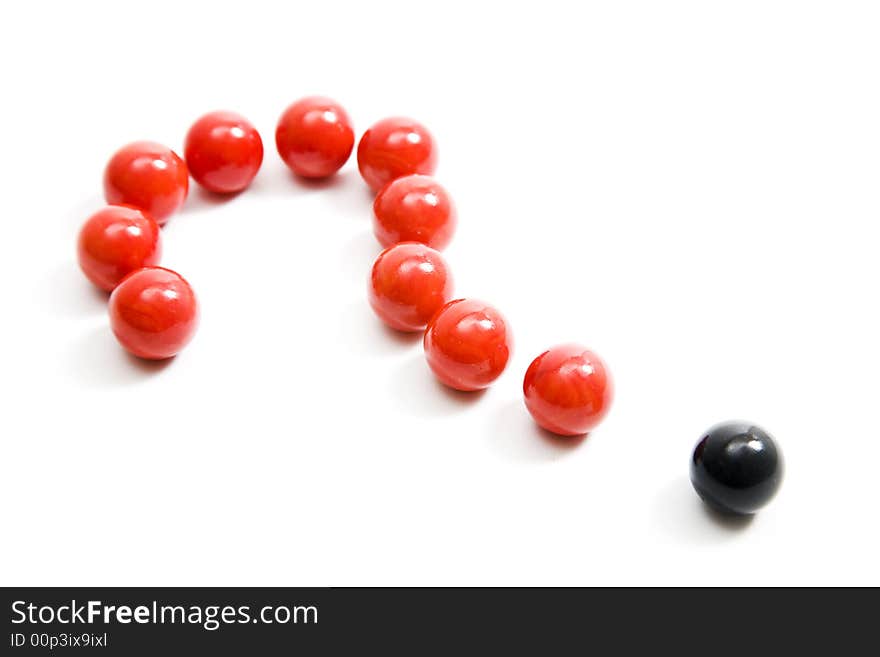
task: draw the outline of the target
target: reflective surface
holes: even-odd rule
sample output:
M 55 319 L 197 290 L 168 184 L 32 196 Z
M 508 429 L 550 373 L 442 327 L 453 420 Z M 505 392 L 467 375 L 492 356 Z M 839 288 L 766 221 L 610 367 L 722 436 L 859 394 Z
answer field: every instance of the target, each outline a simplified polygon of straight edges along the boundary
M 451 241 L 457 222 L 457 217 L 454 205 L 447 191 L 431 177 L 417 174 L 397 178 L 383 188 L 374 200 L 374 233 L 381 244 L 386 247 L 399 242 L 414 241 L 423 243 L 435 249 L 444 249 Z
M 298 100 L 285 110 L 278 122 L 275 135 L 277 151 L 288 167 L 298 175 L 309 178 L 320 178 L 330 176 L 343 166 L 352 152 L 354 143 L 354 133 L 351 120 L 342 106 L 329 98 L 313 96 Z
M 589 432 L 605 417 L 611 405 L 613 397 L 613 384 L 606 365 L 597 354 L 577 344 L 567 344 L 554 347 L 540 355 L 532 362 L 525 375 L 523 386 L 526 407 L 540 426 L 554 433 L 565 436 L 581 435 Z
M 107 203 L 117 205 L 132 205 L 147 211 L 161 226 L 176 211 L 180 208 L 187 196 L 189 179 L 186 163 L 169 148 L 155 142 L 141 141 L 128 144 L 114 154 L 104 171 L 104 190 Z
M 486 388 L 502 374 L 511 355 L 513 338 L 506 319 L 494 308 L 478 300 L 460 299 L 447 303 L 429 323 L 424 338 L 424 348 L 428 364 L 441 382 L 453 388 L 464 391 L 472 391 Z
M 99 288 L 110 291 L 128 274 L 140 268 L 158 264 L 161 257 L 161 231 L 156 221 L 137 208 L 120 206 L 107 206 L 94 214 L 85 222 L 78 235 L 77 250 L 79 266 L 88 279 Z
M 258 131 L 247 119 L 233 112 L 217 111 L 205 115 L 196 121 L 187 133 L 184 150 L 185 160 L 193 179 L 209 191 L 220 193 L 234 193 L 245 189 L 251 182 L 259 170 L 263 159 L 263 145 Z
M 436 145 L 430 132 L 421 124 L 411 119 L 402 117 L 393 117 L 379 121 L 366 131 L 359 142 L 357 156 L 359 169 L 363 178 L 373 190 L 378 191 L 388 182 L 404 175 L 415 174 L 432 175 L 436 169 L 437 159 Z
M 438 251 L 419 243 L 402 243 L 391 247 L 379 255 L 372 268 L 368 293 L 370 305 L 381 320 L 394 329 L 405 331 L 422 331 L 437 311 L 451 298 L 453 291 L 453 281 L 446 262 Z
M 763 507 L 774 495 L 780 486 L 783 475 L 783 464 L 782 455 L 771 436 L 764 429 L 746 422 L 734 421 L 719 424 L 708 430 L 695 447 L 690 464 L 690 477 L 694 487 L 702 499 L 719 511 L 736 514 L 751 514 Z
M 189 284 L 178 273 L 163 268 L 153 267 L 139 270 L 131 274 L 116 287 L 110 297 L 109 311 L 112 330 L 122 346 L 136 356 L 148 359 L 164 359 L 174 356 L 190 342 L 198 325 L 198 307 L 195 295 Z

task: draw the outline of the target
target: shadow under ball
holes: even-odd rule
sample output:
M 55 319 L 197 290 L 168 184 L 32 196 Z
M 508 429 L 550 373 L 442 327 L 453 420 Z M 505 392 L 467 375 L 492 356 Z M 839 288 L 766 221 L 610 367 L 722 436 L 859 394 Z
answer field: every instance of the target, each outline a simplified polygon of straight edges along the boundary
M 705 502 L 722 513 L 741 515 L 753 514 L 771 500 L 781 484 L 784 469 L 782 455 L 773 438 L 762 428 L 746 422 L 724 422 L 709 429 L 696 445 L 690 463 L 690 479 L 696 491 Z

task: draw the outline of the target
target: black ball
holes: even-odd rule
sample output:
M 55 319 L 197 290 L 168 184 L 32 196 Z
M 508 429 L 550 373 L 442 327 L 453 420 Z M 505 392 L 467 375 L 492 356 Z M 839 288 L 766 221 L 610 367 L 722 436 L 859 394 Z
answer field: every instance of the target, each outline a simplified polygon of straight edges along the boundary
M 783 476 L 783 461 L 781 452 L 770 435 L 758 426 L 745 422 L 736 421 L 718 424 L 707 431 L 695 447 L 690 464 L 690 478 L 695 489 L 702 499 L 715 509 L 725 513 L 742 515 L 753 514 L 766 504 L 778 490 Z

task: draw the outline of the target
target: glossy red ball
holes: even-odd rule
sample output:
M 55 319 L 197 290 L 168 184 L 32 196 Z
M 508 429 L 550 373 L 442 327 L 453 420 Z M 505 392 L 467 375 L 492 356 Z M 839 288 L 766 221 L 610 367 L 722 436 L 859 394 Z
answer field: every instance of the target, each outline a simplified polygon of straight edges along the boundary
M 582 435 L 592 430 L 607 414 L 613 399 L 613 384 L 608 368 L 597 354 L 579 345 L 567 344 L 555 347 L 543 353 L 532 362 L 525 375 L 523 387 L 527 409 L 540 426 L 554 433 L 565 436 Z
M 113 205 L 131 205 L 147 211 L 160 226 L 184 204 L 188 191 L 189 176 L 185 162 L 172 150 L 158 143 L 147 141 L 139 141 L 127 145 L 115 153 L 106 166 L 104 174 L 104 189 L 106 201 Z
M 198 306 L 195 294 L 188 282 L 175 272 L 160 267 L 151 267 L 137 270 L 124 279 L 112 292 L 109 304 L 109 311 L 112 330 L 122 346 L 137 357 L 156 360 L 169 358 L 180 352 L 192 339 L 198 324 Z
M 301 99 L 289 106 L 282 115 L 277 125 L 275 136 L 277 149 L 282 159 L 294 173 L 307 178 L 322 178 L 332 175 L 344 165 L 352 152 L 355 138 L 351 120 L 342 106 L 329 98 L 313 96 Z
M 400 243 L 385 250 L 379 255 L 372 268 L 368 293 L 370 305 L 381 320 L 394 329 L 413 332 L 423 330 L 436 312 L 452 298 L 453 281 L 446 262 L 438 251 L 419 243 Z
M 258 131 L 247 119 L 233 112 L 215 111 L 202 116 L 191 127 L 186 136 L 184 150 L 185 160 L 193 179 L 207 190 L 217 193 L 235 193 L 244 190 L 253 180 L 260 168 L 263 157 L 263 144 Z
M 437 164 L 437 150 L 433 136 L 423 125 L 409 118 L 394 117 L 381 120 L 376 123 L 363 134 L 358 146 L 357 157 L 360 173 L 369 186 L 376 192 L 391 181 L 402 176 L 412 174 L 433 175 Z
M 424 347 L 428 364 L 441 382 L 453 388 L 464 391 L 472 391 L 486 388 L 502 374 L 512 353 L 513 338 L 507 320 L 496 309 L 480 301 L 469 299 L 460 299 L 449 302 L 433 317 L 427 327 L 424 338 Z
M 399 242 L 410 241 L 420 242 L 439 250 L 445 248 L 451 240 L 457 223 L 456 209 L 447 191 L 431 177 L 415 174 L 395 179 L 383 188 L 375 199 L 373 207 L 374 218 L 373 225 L 375 235 L 381 244 L 386 247 Z
M 77 244 L 78 262 L 84 274 L 95 286 L 111 292 L 121 280 L 130 273 L 143 267 L 159 264 L 162 250 L 161 231 L 156 221 L 142 210 L 132 207 L 111 205 L 100 210 L 87 219 L 80 231 Z

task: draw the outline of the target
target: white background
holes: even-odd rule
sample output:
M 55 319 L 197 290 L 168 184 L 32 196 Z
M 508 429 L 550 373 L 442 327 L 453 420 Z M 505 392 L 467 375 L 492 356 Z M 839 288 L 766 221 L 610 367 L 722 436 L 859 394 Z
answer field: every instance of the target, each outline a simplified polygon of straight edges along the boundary
M 875 2 L 694 2 L 537 3 L 297 2 L 5 3 L 0 11 L 3 335 L 0 485 L 0 581 L 5 584 L 307 585 L 880 584 L 878 381 L 878 222 L 880 211 L 880 9 Z M 359 133 L 384 115 L 408 114 L 429 125 L 440 145 L 438 174 L 460 208 L 459 231 L 446 253 L 460 294 L 491 301 L 509 317 L 517 350 L 504 376 L 484 395 L 455 395 L 433 381 L 417 340 L 394 336 L 374 319 L 365 299 L 365 277 L 379 249 L 370 231 L 371 201 L 353 160 L 328 184 L 305 186 L 288 175 L 274 149 L 274 121 L 289 102 L 314 92 L 329 95 L 346 105 Z M 79 225 L 101 205 L 101 170 L 114 149 L 135 139 L 155 139 L 179 150 L 190 122 L 214 108 L 240 111 L 261 129 L 267 157 L 252 190 L 220 203 L 196 190 L 164 229 L 165 265 L 187 276 L 201 299 L 202 324 L 190 348 L 164 367 L 140 364 L 119 349 L 107 325 L 104 296 L 91 288 L 77 269 L 73 248 Z M 686 478 L 690 451 L 704 428 L 730 418 L 748 418 L 773 432 L 785 452 L 788 474 L 777 499 L 749 523 L 724 522 L 704 510 Z M 576 340 L 602 353 L 616 377 L 617 395 L 610 417 L 587 440 L 565 447 L 542 438 L 521 404 L 521 379 L 530 360 L 552 344 Z

